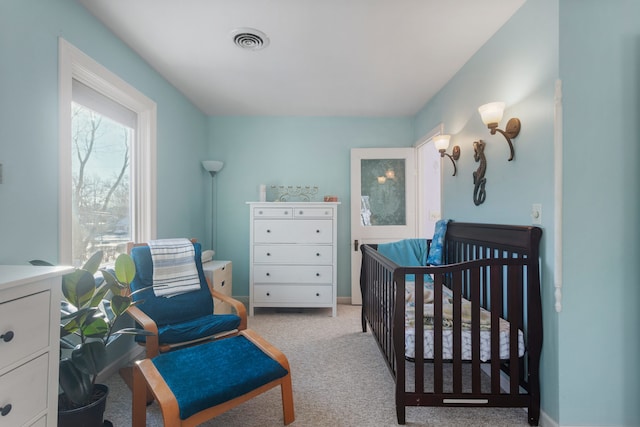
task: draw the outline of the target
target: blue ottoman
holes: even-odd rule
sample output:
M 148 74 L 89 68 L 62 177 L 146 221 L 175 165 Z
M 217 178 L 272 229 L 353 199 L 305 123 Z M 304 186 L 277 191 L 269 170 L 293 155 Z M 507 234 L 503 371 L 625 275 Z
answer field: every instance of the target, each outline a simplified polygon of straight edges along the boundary
M 161 354 L 151 359 L 145 359 L 137 362 L 134 370 L 133 387 L 132 422 L 133 427 L 144 427 L 146 423 L 146 388 L 150 390 L 160 406 L 165 426 L 196 426 L 276 386 L 281 386 L 284 421 L 285 425 L 294 421 L 293 399 L 289 364 L 285 355 L 253 331 L 245 329 L 236 336 Z

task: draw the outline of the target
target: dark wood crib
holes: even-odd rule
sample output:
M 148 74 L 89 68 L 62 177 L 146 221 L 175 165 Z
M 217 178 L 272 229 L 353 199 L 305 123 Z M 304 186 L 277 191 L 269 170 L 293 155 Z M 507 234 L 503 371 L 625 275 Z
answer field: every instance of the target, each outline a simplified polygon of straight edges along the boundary
M 377 252 L 377 245 L 362 245 L 361 289 L 362 295 L 362 328 L 364 333 L 369 325 L 395 381 L 395 398 L 398 423 L 405 424 L 405 406 L 450 406 L 527 407 L 529 425 L 538 425 L 540 409 L 539 363 L 543 336 L 540 287 L 539 246 L 542 230 L 537 227 L 449 222 L 445 237 L 442 266 L 402 267 Z M 406 324 L 406 297 L 407 283 L 415 289 L 415 319 L 422 319 L 429 310 L 430 322 L 416 320 L 413 327 Z M 424 304 L 424 281 L 433 278 L 432 304 Z M 407 356 L 407 337 L 413 334 L 412 357 Z M 430 357 L 426 357 L 425 341 L 430 342 Z M 444 359 L 445 338 L 450 346 Z M 502 330 L 506 320 L 506 332 Z

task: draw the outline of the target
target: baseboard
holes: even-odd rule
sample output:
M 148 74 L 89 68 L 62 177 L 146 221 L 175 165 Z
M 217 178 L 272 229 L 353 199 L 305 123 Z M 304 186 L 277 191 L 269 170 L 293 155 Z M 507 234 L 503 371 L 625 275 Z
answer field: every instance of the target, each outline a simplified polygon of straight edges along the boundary
M 559 427 L 559 424 L 545 413 L 545 412 L 541 410 L 540 416 L 540 420 L 539 425 L 542 427 Z
M 337 297 L 337 304 L 341 304 L 350 305 L 352 304 L 352 300 L 351 297 Z M 233 296 L 233 298 L 241 302 L 248 308 L 249 306 L 249 296 Z

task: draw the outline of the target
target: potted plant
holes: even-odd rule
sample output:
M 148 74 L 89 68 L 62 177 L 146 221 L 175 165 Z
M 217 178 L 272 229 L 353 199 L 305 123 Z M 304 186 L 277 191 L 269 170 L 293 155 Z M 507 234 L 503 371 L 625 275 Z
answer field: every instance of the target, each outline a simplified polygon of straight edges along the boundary
M 58 425 L 69 426 L 101 427 L 109 424 L 102 420 L 109 388 L 105 385 L 95 383 L 97 376 L 107 363 L 106 343 L 121 334 L 147 335 L 151 333 L 140 329 L 130 328 L 114 330 L 115 321 L 134 304 L 126 291 L 135 274 L 135 266 L 129 255 L 122 254 L 117 257 L 114 270 L 100 269 L 101 277 L 95 277 L 104 254 L 98 250 L 83 266 L 62 277 L 62 291 L 64 298 L 61 305 L 61 357 L 59 367 L 59 384 L 62 392 L 59 396 Z M 37 265 L 51 265 L 47 262 L 35 260 L 30 263 Z M 71 351 L 69 356 L 64 356 L 63 348 Z M 69 339 L 72 334 L 77 337 L 75 341 Z

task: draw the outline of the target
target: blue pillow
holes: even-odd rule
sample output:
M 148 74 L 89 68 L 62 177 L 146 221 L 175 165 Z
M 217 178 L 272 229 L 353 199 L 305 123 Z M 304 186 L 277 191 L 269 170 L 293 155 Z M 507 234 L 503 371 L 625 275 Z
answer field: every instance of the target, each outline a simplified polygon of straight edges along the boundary
M 436 222 L 434 233 L 430 247 L 427 259 L 427 265 L 441 265 L 443 261 L 443 250 L 444 240 L 446 233 L 447 225 L 449 220 L 442 219 Z

